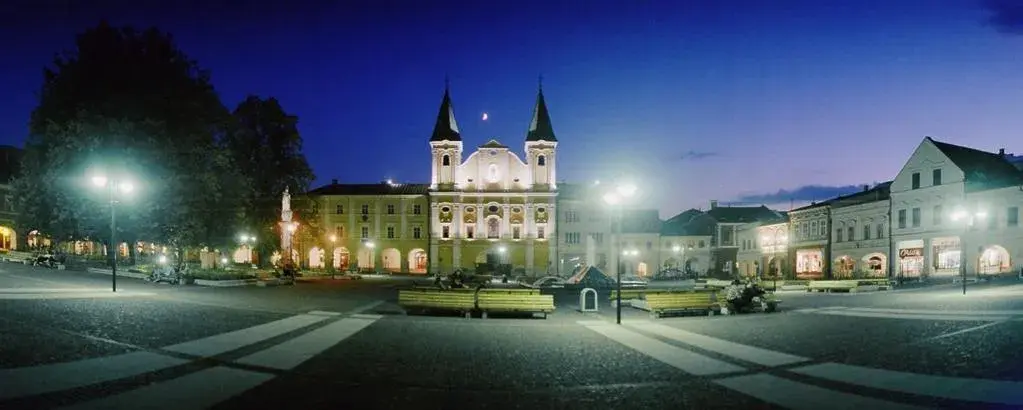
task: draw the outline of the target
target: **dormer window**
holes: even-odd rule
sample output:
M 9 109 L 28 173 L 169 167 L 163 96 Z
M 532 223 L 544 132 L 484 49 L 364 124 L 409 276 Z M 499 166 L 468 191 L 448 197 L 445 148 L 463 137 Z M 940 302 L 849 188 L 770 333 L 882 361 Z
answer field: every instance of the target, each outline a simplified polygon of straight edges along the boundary
M 446 154 L 442 156 L 442 166 L 450 166 L 450 156 Z
M 546 162 L 544 154 L 537 157 L 537 165 L 540 166 L 545 166 Z

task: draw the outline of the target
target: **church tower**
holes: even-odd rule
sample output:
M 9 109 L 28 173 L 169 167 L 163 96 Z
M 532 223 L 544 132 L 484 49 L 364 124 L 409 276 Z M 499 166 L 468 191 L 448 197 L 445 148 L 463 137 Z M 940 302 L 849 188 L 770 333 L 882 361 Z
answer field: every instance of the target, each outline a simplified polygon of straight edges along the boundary
M 549 113 L 545 101 L 541 85 L 539 89 L 531 123 L 527 132 L 525 143 L 526 161 L 529 166 L 533 184 L 533 189 L 542 190 L 556 190 L 556 154 L 557 140 L 554 133 Z
M 430 141 L 432 157 L 432 172 L 430 190 L 454 190 L 457 179 L 457 169 L 462 160 L 463 144 L 454 114 L 448 86 L 446 84 L 445 91 Z

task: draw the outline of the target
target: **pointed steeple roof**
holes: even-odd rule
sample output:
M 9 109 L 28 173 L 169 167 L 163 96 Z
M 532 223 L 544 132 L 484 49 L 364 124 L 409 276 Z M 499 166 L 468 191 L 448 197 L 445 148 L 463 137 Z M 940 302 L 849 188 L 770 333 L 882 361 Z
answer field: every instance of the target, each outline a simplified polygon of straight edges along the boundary
M 445 91 L 432 135 L 431 134 L 430 142 L 439 141 L 462 141 L 455 117 L 449 91 L 449 87 L 445 86 Z
M 526 142 L 535 141 L 539 141 L 543 140 L 551 142 L 556 142 L 557 140 L 554 133 L 550 117 L 543 94 L 541 85 L 538 91 L 537 101 L 535 106 L 533 116 L 526 138 Z

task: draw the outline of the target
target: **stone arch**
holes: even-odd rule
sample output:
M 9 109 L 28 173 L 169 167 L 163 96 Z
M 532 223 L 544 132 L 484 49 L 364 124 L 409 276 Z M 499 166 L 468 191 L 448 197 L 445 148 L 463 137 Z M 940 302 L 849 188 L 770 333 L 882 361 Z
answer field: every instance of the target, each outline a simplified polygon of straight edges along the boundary
M 0 226 L 0 249 L 5 250 L 17 250 L 17 235 L 16 231 L 10 227 L 6 226 Z
M 333 264 L 334 268 L 343 271 L 347 271 L 350 267 L 350 262 L 351 256 L 349 250 L 345 247 L 335 247 L 333 251 Z
M 848 278 L 852 277 L 856 267 L 855 261 L 846 254 L 835 259 L 833 263 L 833 270 L 835 278 Z
M 317 246 L 313 246 L 308 252 L 308 267 L 313 269 L 318 268 L 325 268 L 325 260 L 324 262 L 325 251 Z
M 375 263 L 375 255 L 374 248 L 369 247 L 364 245 L 359 250 L 357 256 L 357 265 L 360 270 L 373 270 L 376 268 Z
M 887 277 L 887 258 L 885 254 L 876 252 L 864 256 L 861 261 L 865 275 L 869 277 Z
M 694 272 L 698 273 L 701 272 L 701 264 L 699 258 L 695 257 L 688 257 L 684 263 L 683 268 L 683 272 Z
M 420 248 L 417 248 L 410 251 L 408 255 L 408 264 L 410 273 L 418 273 L 423 274 L 427 272 L 428 266 L 428 256 L 426 251 Z
M 995 274 L 1009 272 L 1012 270 L 1011 259 L 1009 252 L 1003 247 L 999 245 L 987 245 L 983 250 L 978 259 L 977 269 L 980 274 Z
M 400 251 L 395 248 L 386 248 L 381 252 L 382 266 L 383 270 L 390 272 L 400 272 L 402 259 Z

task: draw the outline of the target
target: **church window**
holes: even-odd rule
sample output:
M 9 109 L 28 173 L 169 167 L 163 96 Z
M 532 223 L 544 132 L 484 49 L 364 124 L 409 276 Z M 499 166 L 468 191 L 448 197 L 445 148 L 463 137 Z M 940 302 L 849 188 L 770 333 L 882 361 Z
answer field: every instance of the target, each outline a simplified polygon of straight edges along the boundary
M 488 178 L 490 183 L 495 183 L 499 182 L 499 174 L 498 167 L 497 165 L 493 163 L 489 165 L 489 176 Z
M 546 162 L 544 154 L 537 157 L 537 165 L 540 166 L 545 166 Z
M 442 160 L 442 166 L 450 166 L 450 156 L 448 155 L 443 155 Z
M 488 238 L 494 239 L 500 237 L 500 222 L 498 218 L 492 218 L 488 220 L 488 230 L 487 234 Z

